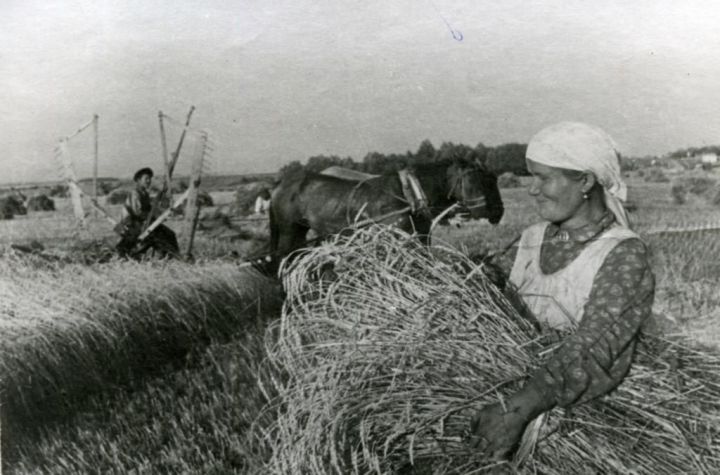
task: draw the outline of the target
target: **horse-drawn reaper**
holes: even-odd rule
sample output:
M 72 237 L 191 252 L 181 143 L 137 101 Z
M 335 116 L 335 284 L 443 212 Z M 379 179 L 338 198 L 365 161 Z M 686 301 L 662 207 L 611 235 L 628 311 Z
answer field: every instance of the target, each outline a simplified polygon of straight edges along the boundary
M 466 214 L 472 219 L 486 219 L 493 224 L 498 223 L 503 215 L 503 205 L 497 185 L 497 176 L 483 166 L 473 162 L 449 160 L 414 166 L 410 169 L 381 175 L 367 175 L 340 171 L 317 173 L 301 172 L 285 179 L 273 190 L 270 209 L 270 256 L 272 260 L 267 270 L 275 272 L 281 259 L 307 244 L 306 237 L 310 229 L 321 238 L 341 231 L 355 225 L 372 222 L 395 225 L 408 232 L 415 232 L 423 242 L 429 242 L 429 234 L 433 220 L 454 204 L 454 211 L 445 217 L 458 213 Z

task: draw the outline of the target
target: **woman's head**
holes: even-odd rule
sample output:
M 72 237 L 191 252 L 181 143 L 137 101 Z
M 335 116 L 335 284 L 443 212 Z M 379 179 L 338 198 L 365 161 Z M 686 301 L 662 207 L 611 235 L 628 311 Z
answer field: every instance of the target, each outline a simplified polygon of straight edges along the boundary
M 590 202 L 602 205 L 602 190 L 593 174 L 591 173 L 548 166 L 528 159 L 527 167 L 533 178 L 528 190 L 529 194 L 535 199 L 538 213 L 542 218 L 554 223 L 563 223 L 575 217 L 583 206 L 588 206 Z
M 621 177 L 618 155 L 614 141 L 601 129 L 583 123 L 571 122 L 562 122 L 543 129 L 532 138 L 528 146 L 526 154 L 528 168 L 534 177 L 529 193 L 536 199 L 541 217 L 554 222 L 563 222 L 592 206 L 606 207 L 613 213 L 620 224 L 627 226 L 627 216 L 622 205 L 626 195 L 626 186 Z

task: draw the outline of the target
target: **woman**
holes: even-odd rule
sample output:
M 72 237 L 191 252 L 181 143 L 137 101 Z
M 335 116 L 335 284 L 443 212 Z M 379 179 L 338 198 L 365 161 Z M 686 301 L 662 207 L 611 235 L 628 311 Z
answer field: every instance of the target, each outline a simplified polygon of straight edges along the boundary
M 551 358 L 531 376 L 521 389 L 503 403 L 483 407 L 471 421 L 471 443 L 493 459 L 507 458 L 515 450 L 526 426 L 537 416 L 555 407 L 572 407 L 608 393 L 619 385 L 629 370 L 641 326 L 650 315 L 654 294 L 654 278 L 650 268 L 648 250 L 637 234 L 630 230 L 627 216 L 622 204 L 626 196 L 626 186 L 621 177 L 618 157 L 613 140 L 603 130 L 582 123 L 564 122 L 545 128 L 532 138 L 526 151 L 526 163 L 532 177 L 529 192 L 543 221 L 523 231 L 509 280 L 542 326 L 560 330 L 572 330 Z

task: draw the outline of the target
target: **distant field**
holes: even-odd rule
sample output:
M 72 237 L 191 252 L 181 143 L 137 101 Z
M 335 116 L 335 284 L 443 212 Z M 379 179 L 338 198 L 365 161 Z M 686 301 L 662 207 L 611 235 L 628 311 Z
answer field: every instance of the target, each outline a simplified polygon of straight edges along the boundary
M 664 225 L 677 226 L 684 223 L 688 226 L 720 220 L 718 206 L 696 201 L 680 206 L 674 203 L 670 183 L 648 183 L 634 177 L 629 183 L 629 199 L 643 211 L 631 212 L 632 220 L 640 230 Z M 86 239 L 93 236 L 100 238 L 112 237 L 111 225 L 100 217 L 89 216 L 89 231 L 85 232 L 79 229 L 73 217 L 70 200 L 66 198 L 55 198 L 57 212 L 31 212 L 26 216 L 18 216 L 12 220 L 0 221 L 0 243 L 21 242 L 35 239 L 41 241 L 59 241 L 81 237 Z M 527 204 L 525 188 L 504 188 L 502 193 L 507 211 L 500 226 L 496 228 L 481 226 L 484 235 L 492 242 L 502 234 L 519 230 L 533 219 L 533 211 Z M 233 205 L 236 191 L 253 184 L 256 180 L 271 181 L 274 174 L 257 174 L 259 175 L 208 176 L 203 179 L 201 189 L 208 191 L 213 199 L 215 205 L 205 210 L 204 214 L 212 213 L 215 208 Z M 121 205 L 107 205 L 104 196 L 98 200 L 112 216 L 119 219 L 121 212 Z M 474 227 L 470 225 L 452 232 L 464 240 Z M 168 221 L 173 228 L 176 219 Z M 451 231 L 441 230 L 441 235 Z
M 8 220 L 0 220 L 0 245 L 41 243 L 48 250 L 64 250 L 75 247 L 81 248 L 95 242 L 104 242 L 111 246 L 115 245 L 120 238 L 113 232 L 113 225 L 99 213 L 95 213 L 86 202 L 87 215 L 86 220 L 87 226 L 83 228 L 73 215 L 71 199 L 67 198 L 54 198 L 56 211 L 30 212 L 26 215 L 20 215 Z M 254 181 L 216 190 L 207 186 L 214 205 L 201 209 L 199 224 L 194 247 L 198 256 L 207 257 L 219 256 L 235 253 L 239 255 L 254 254 L 262 247 L 257 238 L 267 239 L 268 228 L 266 222 L 238 221 L 227 224 L 219 217 L 226 216 L 243 219 L 243 212 L 237 203 L 237 191 L 254 186 Z M 113 219 L 118 220 L 122 217 L 122 205 L 107 204 L 107 197 L 103 196 L 98 201 Z M 164 223 L 176 231 L 182 242 L 183 216 L 177 215 L 170 218 Z M 237 177 L 231 177 L 221 183 L 230 183 Z M 254 194 L 250 191 L 247 199 L 254 199 Z
M 277 173 L 258 173 L 254 174 L 220 175 L 209 174 L 202 177 L 202 188 L 212 191 L 226 191 L 248 183 L 260 181 L 272 183 L 276 178 Z M 20 190 L 28 194 L 35 194 L 48 193 L 52 187 L 65 185 L 63 180 L 21 183 L 0 185 L 0 194 L 9 192 L 13 189 Z M 129 176 L 120 178 L 108 177 L 98 177 L 97 182 L 99 187 L 106 183 L 109 188 L 130 188 L 135 185 Z M 93 192 L 93 180 L 89 178 L 79 179 L 79 184 L 82 190 L 90 196 Z M 189 181 L 187 176 L 177 175 L 171 180 L 175 184 Z M 161 184 L 162 175 L 156 175 L 155 180 L 156 184 Z

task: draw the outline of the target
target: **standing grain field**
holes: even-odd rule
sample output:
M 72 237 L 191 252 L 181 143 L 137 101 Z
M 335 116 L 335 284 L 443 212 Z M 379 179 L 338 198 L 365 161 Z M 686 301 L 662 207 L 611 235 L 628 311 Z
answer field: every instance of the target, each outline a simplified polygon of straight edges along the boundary
M 257 320 L 276 314 L 280 303 L 277 285 L 251 270 L 239 270 L 234 263 L 212 262 L 189 265 L 179 262 L 115 262 L 92 266 L 54 263 L 38 258 L 6 254 L 0 261 L 0 300 L 2 307 L 0 354 L 4 463 L 10 463 L 14 454 L 25 451 L 23 440 L 54 421 L 61 422 L 85 404 L 90 395 L 116 392 L 126 385 L 180 368 L 212 342 L 227 341 L 237 334 L 255 326 Z

